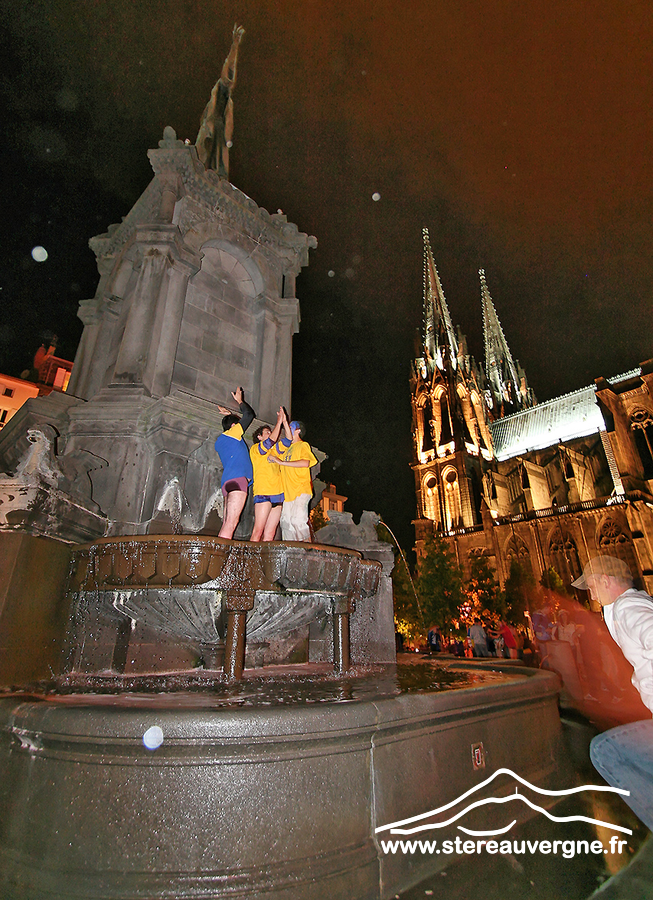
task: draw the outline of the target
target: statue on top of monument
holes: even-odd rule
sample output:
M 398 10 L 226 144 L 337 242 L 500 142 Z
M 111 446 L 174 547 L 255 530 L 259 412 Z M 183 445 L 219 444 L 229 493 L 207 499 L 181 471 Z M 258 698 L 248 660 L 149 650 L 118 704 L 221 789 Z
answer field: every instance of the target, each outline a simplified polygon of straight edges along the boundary
M 242 26 L 234 25 L 232 45 L 229 54 L 224 62 L 220 78 L 213 87 L 210 99 L 204 110 L 196 142 L 196 146 L 199 158 L 207 169 L 217 170 L 219 177 L 229 178 L 229 148 L 232 144 L 233 128 L 233 102 L 230 96 L 235 85 L 238 48 L 245 31 Z

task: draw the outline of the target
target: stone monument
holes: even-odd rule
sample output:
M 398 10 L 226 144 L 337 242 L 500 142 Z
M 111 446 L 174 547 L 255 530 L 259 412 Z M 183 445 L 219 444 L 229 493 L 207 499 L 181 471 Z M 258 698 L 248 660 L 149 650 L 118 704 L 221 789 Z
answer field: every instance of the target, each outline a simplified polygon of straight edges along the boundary
M 299 326 L 299 304 L 295 294 L 295 280 L 316 240 L 302 233 L 281 214 L 271 215 L 199 161 L 196 148 L 178 140 L 170 127 L 157 148 L 148 152 L 155 177 L 123 221 L 89 242 L 97 257 L 100 280 L 95 297 L 81 302 L 79 314 L 85 325 L 67 394 L 31 400 L 0 433 L 0 469 L 14 470 L 26 448 L 27 427 L 46 422 L 57 429 L 62 457 L 84 450 L 105 463 L 90 474 L 94 501 L 107 517 L 108 534 L 161 532 L 160 520 L 176 501 L 180 511 L 179 531 L 200 532 L 220 499 L 218 462 L 213 446 L 221 417 L 217 405 L 233 406 L 231 391 L 239 384 L 262 422 L 273 422 L 279 405 L 290 406 L 292 338 Z
M 260 422 L 274 423 L 279 405 L 290 407 L 293 336 L 299 328 L 299 307 L 294 281 L 317 243 L 280 214 L 270 214 L 227 180 L 226 151 L 232 135 L 231 91 L 235 80 L 236 52 L 244 31 L 236 26 L 232 47 L 201 123 L 199 138 L 202 153 L 167 126 L 158 147 L 148 153 L 155 176 L 123 221 L 90 241 L 100 276 L 95 296 L 79 303 L 84 328 L 67 391 L 29 400 L 0 432 L 0 562 L 11 575 L 0 595 L 0 677 L 7 679 L 43 677 L 55 665 L 56 652 L 25 654 L 7 636 L 18 622 L 26 644 L 40 640 L 30 609 L 37 594 L 42 613 L 56 623 L 57 645 L 66 627 L 65 574 L 73 545 L 112 535 L 175 534 L 217 534 L 222 520 L 221 463 L 213 447 L 223 419 L 218 406 L 233 407 L 232 390 L 241 385 Z M 31 559 L 43 559 L 49 575 L 42 593 L 35 587 Z M 222 163 L 213 167 L 217 154 L 205 153 L 209 119 Z M 235 537 L 248 537 L 251 513 L 246 509 Z

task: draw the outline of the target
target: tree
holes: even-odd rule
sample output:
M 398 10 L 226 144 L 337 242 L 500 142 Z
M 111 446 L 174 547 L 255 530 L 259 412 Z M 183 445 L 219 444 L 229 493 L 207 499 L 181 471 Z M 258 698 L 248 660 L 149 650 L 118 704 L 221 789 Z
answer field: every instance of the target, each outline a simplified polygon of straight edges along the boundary
M 505 615 L 504 604 L 496 583 L 494 570 L 485 556 L 473 556 L 471 560 L 471 575 L 465 586 L 465 590 L 471 609 L 471 616 L 481 615 L 485 611 L 491 614 L 498 614 L 502 616 Z
M 425 554 L 419 561 L 417 586 L 427 625 L 434 622 L 442 627 L 450 625 L 459 615 L 459 608 L 465 599 L 463 591 L 463 573 L 448 545 L 439 534 L 436 533 L 425 542 L 424 550 Z
M 537 590 L 536 581 L 530 565 L 521 563 L 516 559 L 512 559 L 508 578 L 505 584 L 505 603 L 508 611 L 513 621 L 521 621 L 526 610 L 531 610 L 533 602 L 537 596 Z
M 395 564 L 392 575 L 394 607 L 397 630 L 407 638 L 414 640 L 423 639 L 426 626 L 423 617 L 423 609 L 416 596 L 416 586 L 412 577 L 409 573 L 401 555 L 397 553 L 395 557 Z
M 541 586 L 545 588 L 546 591 L 550 591 L 559 594 L 566 594 L 566 590 L 562 579 L 556 570 L 550 565 L 543 573 L 540 582 Z

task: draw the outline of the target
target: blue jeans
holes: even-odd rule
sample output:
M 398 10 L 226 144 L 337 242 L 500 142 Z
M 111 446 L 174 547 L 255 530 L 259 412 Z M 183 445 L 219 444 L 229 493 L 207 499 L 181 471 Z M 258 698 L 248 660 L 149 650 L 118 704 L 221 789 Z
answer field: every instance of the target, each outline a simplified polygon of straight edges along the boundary
M 593 738 L 590 745 L 590 758 L 596 769 L 611 786 L 629 790 L 631 796 L 622 796 L 623 800 L 649 829 L 653 831 L 653 718 L 632 723 L 612 729 Z

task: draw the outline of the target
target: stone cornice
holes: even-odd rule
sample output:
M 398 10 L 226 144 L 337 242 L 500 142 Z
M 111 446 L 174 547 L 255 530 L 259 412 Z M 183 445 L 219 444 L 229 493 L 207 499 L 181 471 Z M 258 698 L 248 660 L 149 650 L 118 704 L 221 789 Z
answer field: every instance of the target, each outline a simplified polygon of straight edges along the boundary
M 128 241 L 138 226 L 147 222 L 156 222 L 161 202 L 161 187 L 155 178 L 143 192 L 130 211 L 123 219 L 120 224 L 111 225 L 106 233 L 92 237 L 89 241 L 89 246 L 93 251 L 98 259 L 98 265 L 103 257 L 117 255 Z
M 195 147 L 183 145 L 149 150 L 148 155 L 156 176 L 120 225 L 110 227 L 107 233 L 93 238 L 88 242 L 98 258 L 117 254 L 129 241 L 139 227 L 158 221 L 161 200 L 162 186 L 177 183 L 180 187 L 180 194 L 190 197 L 202 208 L 207 223 L 223 224 L 249 236 L 257 245 L 288 257 L 289 269 L 297 272 L 308 263 L 308 250 L 317 246 L 317 239 L 299 231 L 296 225 L 287 221 L 284 214 L 271 214 L 257 205 L 252 199 L 211 170 L 206 170 L 198 158 Z M 185 222 L 183 215 L 177 225 L 183 238 L 197 222 Z

